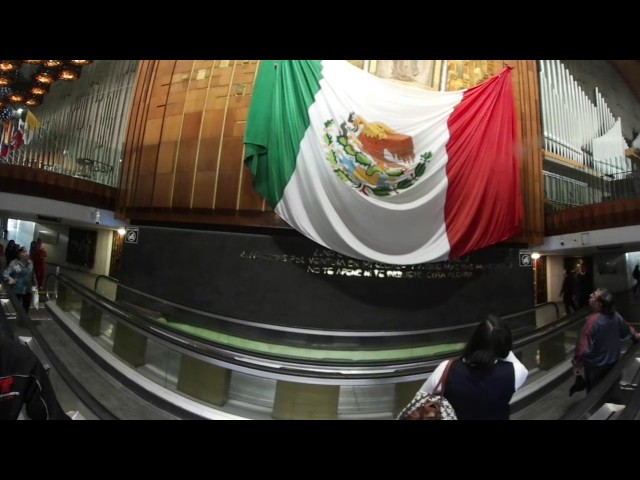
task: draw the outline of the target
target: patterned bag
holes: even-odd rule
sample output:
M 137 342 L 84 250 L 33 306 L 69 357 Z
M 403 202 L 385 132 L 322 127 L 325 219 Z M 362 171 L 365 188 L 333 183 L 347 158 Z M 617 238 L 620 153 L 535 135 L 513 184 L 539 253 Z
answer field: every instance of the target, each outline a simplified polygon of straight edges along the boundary
M 450 368 L 454 361 L 450 360 L 447 365 L 444 372 L 434 390 L 435 392 L 440 385 L 441 394 L 424 394 L 416 395 L 409 404 L 397 416 L 397 420 L 458 420 L 455 411 L 450 403 L 444 396 L 444 389 Z

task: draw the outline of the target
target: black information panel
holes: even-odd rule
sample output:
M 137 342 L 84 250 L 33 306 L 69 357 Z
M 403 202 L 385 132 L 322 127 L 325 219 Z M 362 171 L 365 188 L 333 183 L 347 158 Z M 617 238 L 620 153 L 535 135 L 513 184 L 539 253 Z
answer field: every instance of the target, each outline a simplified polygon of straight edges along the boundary
M 297 234 L 266 235 L 140 227 L 136 244 L 125 242 L 120 277 L 122 283 L 165 299 L 211 312 L 249 321 L 309 328 L 359 330 L 406 330 L 458 325 L 478 320 L 487 313 L 503 315 L 534 307 L 533 267 L 520 265 L 520 247 L 492 247 L 453 261 L 407 266 L 397 266 L 353 259 L 333 252 Z

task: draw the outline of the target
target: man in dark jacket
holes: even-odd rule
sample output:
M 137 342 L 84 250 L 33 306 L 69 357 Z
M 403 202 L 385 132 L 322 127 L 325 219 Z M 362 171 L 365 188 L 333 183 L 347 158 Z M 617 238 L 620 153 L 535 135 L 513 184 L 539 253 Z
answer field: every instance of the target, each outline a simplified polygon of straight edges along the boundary
M 612 294 L 605 289 L 600 288 L 591 294 L 589 304 L 595 312 L 588 317 L 585 325 L 579 337 L 574 358 L 574 366 L 577 371 L 584 370 L 587 392 L 593 388 L 617 363 L 621 355 L 622 341 L 627 339 L 640 340 L 640 334 L 636 332 L 634 328 L 629 325 L 615 309 Z
M 23 408 L 26 417 L 33 420 L 70 420 L 59 404 L 48 376 L 42 364 L 34 353 L 26 346 L 12 340 L 0 337 L 0 420 L 17 420 Z

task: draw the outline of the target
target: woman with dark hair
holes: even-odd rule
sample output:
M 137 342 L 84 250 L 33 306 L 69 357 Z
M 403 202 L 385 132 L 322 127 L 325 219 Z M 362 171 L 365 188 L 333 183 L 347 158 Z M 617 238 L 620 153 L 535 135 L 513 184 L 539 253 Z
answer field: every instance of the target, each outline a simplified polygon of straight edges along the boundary
M 589 305 L 595 312 L 588 317 L 585 325 L 579 336 L 573 361 L 575 373 L 580 376 L 584 371 L 587 393 L 615 366 L 621 355 L 622 340 L 632 339 L 636 341 L 640 340 L 640 335 L 616 312 L 612 295 L 607 289 L 599 288 L 590 295 Z
M 509 403 L 513 395 L 524 383 L 527 377 L 528 371 L 512 352 L 512 335 L 509 327 L 501 318 L 490 314 L 486 319 L 479 323 L 465 347 L 461 359 L 452 360 L 443 389 L 459 420 L 508 420 L 510 415 Z M 436 393 L 440 393 L 440 388 L 436 389 L 449 361 L 444 361 L 436 369 L 420 389 L 417 395 Z

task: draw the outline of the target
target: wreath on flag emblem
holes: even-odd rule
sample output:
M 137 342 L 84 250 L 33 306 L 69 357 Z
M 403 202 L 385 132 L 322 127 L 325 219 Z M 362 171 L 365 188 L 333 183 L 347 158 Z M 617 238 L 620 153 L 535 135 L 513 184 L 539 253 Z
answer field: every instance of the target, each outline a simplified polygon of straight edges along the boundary
M 369 122 L 352 111 L 347 120 L 338 125 L 335 119 L 329 119 L 324 124 L 324 140 L 327 159 L 333 171 L 342 181 L 366 195 L 387 196 L 399 193 L 415 184 L 426 171 L 427 167 L 433 156 L 432 152 L 428 151 L 416 156 L 412 137 L 398 133 L 381 122 Z

